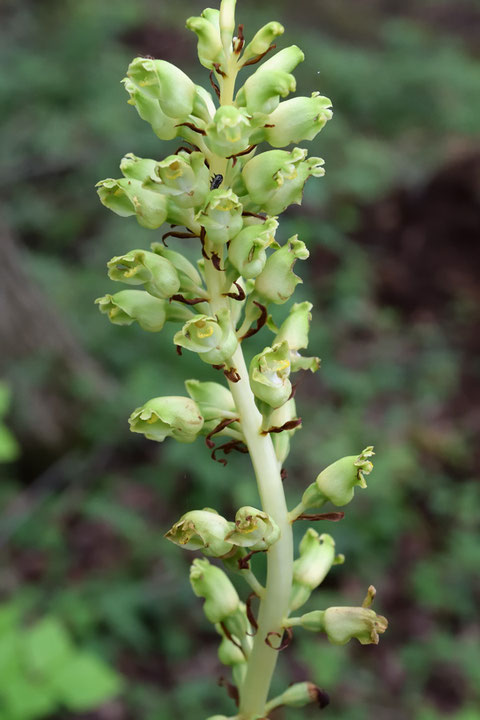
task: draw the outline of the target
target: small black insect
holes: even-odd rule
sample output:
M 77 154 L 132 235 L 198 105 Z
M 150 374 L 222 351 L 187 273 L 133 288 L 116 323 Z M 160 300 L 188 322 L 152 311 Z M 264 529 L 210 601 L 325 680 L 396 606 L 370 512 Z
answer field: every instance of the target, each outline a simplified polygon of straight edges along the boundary
M 223 177 L 221 174 L 217 174 L 212 178 L 210 186 L 211 190 L 219 188 L 223 181 Z

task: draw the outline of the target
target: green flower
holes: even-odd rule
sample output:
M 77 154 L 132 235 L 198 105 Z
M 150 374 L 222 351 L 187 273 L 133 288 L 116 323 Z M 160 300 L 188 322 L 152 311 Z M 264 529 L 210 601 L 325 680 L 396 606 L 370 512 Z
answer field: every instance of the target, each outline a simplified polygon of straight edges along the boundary
M 237 592 L 226 574 L 219 568 L 211 564 L 205 559 L 195 559 L 191 565 L 190 580 L 193 590 L 196 596 L 205 598 L 203 609 L 208 620 L 214 624 L 224 622 L 238 611 L 240 607 L 240 601 Z
M 127 178 L 115 179 L 108 178 L 97 183 L 98 194 L 103 205 L 122 217 L 136 215 L 138 223 L 144 227 L 154 229 L 160 227 L 167 218 L 167 202 L 166 198 L 143 187 L 141 181 Z
M 277 215 L 281 213 L 291 204 L 301 204 L 304 185 L 309 176 L 320 177 L 324 175 L 323 162 L 322 158 L 312 157 L 307 159 L 307 150 L 296 147 L 292 151 L 276 150 L 267 151 L 252 158 L 245 165 L 242 172 L 242 177 L 248 192 L 249 198 L 259 209 L 270 215 Z
M 320 367 L 320 359 L 316 357 L 304 357 L 300 355 L 299 350 L 308 347 L 308 337 L 311 318 L 311 310 L 313 306 L 310 302 L 305 301 L 301 303 L 295 303 L 290 310 L 289 314 L 280 327 L 275 338 L 275 343 L 287 342 L 290 350 L 290 359 L 293 372 L 303 369 L 310 369 L 313 373 Z
M 138 290 L 124 290 L 112 295 L 108 294 L 95 300 L 102 314 L 107 314 L 110 321 L 117 325 L 131 325 L 135 320 L 145 330 L 152 332 L 161 331 L 167 319 L 167 313 L 168 303 L 153 296 L 146 292 Z
M 202 153 L 198 152 L 189 153 L 182 151 L 178 154 L 168 156 L 165 160 L 156 163 L 145 185 L 148 189 L 173 198 L 176 205 L 181 208 L 199 208 L 203 205 L 210 190 L 210 174 Z
M 232 542 L 225 539 L 232 528 L 233 524 L 229 522 L 212 509 L 207 508 L 203 510 L 189 511 L 180 518 L 165 535 L 167 539 L 179 546 L 193 551 L 200 550 L 207 556 L 220 557 L 232 551 Z
M 147 292 L 158 298 L 169 298 L 180 290 L 180 281 L 174 265 L 167 259 L 153 252 L 137 249 L 113 258 L 107 263 L 109 279 L 134 285 L 142 285 Z
M 147 439 L 163 442 L 166 437 L 172 437 L 180 442 L 187 443 L 193 442 L 202 430 L 203 420 L 198 407 L 194 401 L 187 397 L 170 396 L 154 398 L 135 410 L 129 417 L 130 431 L 144 434 Z
M 304 97 L 296 97 L 281 103 L 269 116 L 267 126 L 264 131 L 264 138 L 272 147 L 279 148 L 291 144 L 314 139 L 327 122 L 332 117 L 331 102 L 328 98 L 321 96 L 318 92 L 314 92 L 310 98 Z
M 245 62 L 265 53 L 275 39 L 284 33 L 284 27 L 279 23 L 275 21 L 272 21 L 260 28 L 251 41 L 245 48 L 242 57 L 242 62 Z
M 275 233 L 278 226 L 278 222 L 276 218 L 268 218 L 264 223 L 262 221 L 247 225 L 231 240 L 228 250 L 228 258 L 232 264 L 242 277 L 249 279 L 257 277 L 263 269 L 267 260 L 267 256 L 265 250 L 275 242 Z
M 290 398 L 292 387 L 289 379 L 290 365 L 288 346 L 285 342 L 265 349 L 253 358 L 250 365 L 250 384 L 256 397 L 274 408 L 280 407 Z
M 224 52 L 220 36 L 219 15 L 219 11 L 211 8 L 206 8 L 200 17 L 189 17 L 186 22 L 186 27 L 195 33 L 198 38 L 197 52 L 200 63 L 208 69 L 212 70 L 215 63 L 222 63 L 224 60 Z
M 353 499 L 355 486 L 366 488 L 365 475 L 369 475 L 373 468 L 373 464 L 370 459 L 374 454 L 372 445 L 363 450 L 359 456 L 348 456 L 336 461 L 320 473 L 313 484 L 308 487 L 302 498 L 303 508 L 318 507 L 329 501 L 338 506 L 342 506 L 347 504 Z
M 388 620 L 370 609 L 362 607 L 331 607 L 324 611 L 314 611 L 301 616 L 299 624 L 307 630 L 325 632 L 330 642 L 335 645 L 343 645 L 352 639 L 357 639 L 362 645 L 379 643 L 379 635 L 384 633 L 388 626 Z
M 198 271 L 193 264 L 188 261 L 182 254 L 165 247 L 162 243 L 155 242 L 151 244 L 152 252 L 170 262 L 176 270 L 180 283 L 180 288 L 181 292 L 189 292 L 195 294 L 202 290 L 202 279 Z
M 123 82 L 125 89 L 130 95 L 129 103 L 135 107 L 140 117 L 151 125 L 154 132 L 161 140 L 171 140 L 180 134 L 181 130 L 178 126 L 178 118 L 173 118 L 164 113 L 158 100 L 147 94 L 140 88 L 129 78 L 124 78 Z
M 295 235 L 287 241 L 285 245 L 278 249 L 269 256 L 263 270 L 256 279 L 255 290 L 263 301 L 282 304 L 288 300 L 293 293 L 297 284 L 303 282 L 292 270 L 297 259 L 305 259 L 309 257 L 309 252 L 303 242 Z
M 253 129 L 250 116 L 246 110 L 242 108 L 237 108 L 231 105 L 228 105 L 219 107 L 213 119 L 206 129 L 207 134 L 205 141 L 208 148 L 214 153 L 222 157 L 228 157 L 244 151 L 249 145 L 249 139 Z
M 291 72 L 298 64 L 304 60 L 304 53 L 296 46 L 291 46 L 280 51 L 263 63 L 247 80 L 237 94 L 236 103 L 237 107 L 245 107 L 250 114 L 270 114 L 275 110 L 280 101 L 280 97 L 285 97 L 296 89 L 296 81 Z
M 225 539 L 232 543 L 241 547 L 247 547 L 253 551 L 261 551 L 266 550 L 280 538 L 280 531 L 278 526 L 273 519 L 266 513 L 253 507 L 246 506 L 239 509 L 236 514 L 234 528 L 227 534 Z
M 298 609 L 308 600 L 313 590 L 321 584 L 333 565 L 343 562 L 343 556 L 335 557 L 335 543 L 332 537 L 324 532 L 321 536 L 311 527 L 305 534 L 300 544 L 300 556 L 294 563 L 294 571 L 290 605 L 290 611 Z
M 224 419 L 232 419 L 238 415 L 232 394 L 225 386 L 215 382 L 204 382 L 194 379 L 185 380 L 185 385 L 188 393 L 192 399 L 196 402 L 205 421 L 202 433 L 207 434 L 212 430 Z
M 197 315 L 186 323 L 181 331 L 177 332 L 174 337 L 174 344 L 197 353 L 204 362 L 211 364 L 220 364 L 230 359 L 238 345 L 238 340 L 230 322 L 230 315 L 228 310 L 220 310 L 215 317 L 203 315 Z
M 129 65 L 127 75 L 137 88 L 148 97 L 159 102 L 162 112 L 169 117 L 183 119 L 191 114 L 194 106 L 195 92 L 195 86 L 191 79 L 182 71 L 174 65 L 166 61 L 147 58 L 137 57 Z
M 222 246 L 234 237 L 241 229 L 243 225 L 242 213 L 243 207 L 235 193 L 230 189 L 216 189 L 209 192 L 205 206 L 197 215 L 195 219 L 200 225 L 204 227 L 207 233 L 209 241 L 214 245 L 218 245 Z

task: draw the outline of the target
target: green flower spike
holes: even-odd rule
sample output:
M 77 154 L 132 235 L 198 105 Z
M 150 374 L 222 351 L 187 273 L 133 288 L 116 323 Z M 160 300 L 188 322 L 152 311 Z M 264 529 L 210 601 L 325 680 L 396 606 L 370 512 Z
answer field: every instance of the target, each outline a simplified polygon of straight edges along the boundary
M 203 607 L 205 615 L 210 622 L 215 624 L 224 622 L 231 616 L 237 613 L 240 608 L 240 601 L 236 590 L 226 574 L 219 568 L 211 564 L 205 559 L 195 559 L 191 565 L 190 574 L 190 581 L 195 595 L 206 599 Z
M 243 168 L 242 175 L 251 202 L 255 203 L 259 209 L 270 215 L 277 215 L 281 213 L 291 204 L 301 204 L 304 185 L 309 176 L 322 177 L 325 173 L 323 166 L 324 161 L 320 158 L 315 157 L 307 158 L 307 150 L 296 147 L 290 152 L 282 150 L 273 150 L 262 153 L 249 160 Z
M 302 357 L 298 351 L 308 346 L 308 337 L 310 324 L 312 316 L 310 312 L 313 306 L 310 302 L 305 301 L 301 303 L 295 303 L 290 310 L 289 314 L 282 324 L 275 338 L 275 343 L 280 343 L 287 340 L 290 351 L 290 357 L 292 373 L 302 369 L 306 370 L 317 371 L 320 365 L 320 360 L 316 357 Z
M 297 234 L 289 239 L 285 245 L 278 249 L 269 256 L 263 270 L 256 279 L 255 290 L 263 301 L 278 304 L 283 304 L 291 297 L 297 284 L 303 282 L 292 270 L 297 259 L 303 260 L 309 257 L 309 253 L 303 241 L 299 240 Z
M 180 442 L 187 443 L 193 442 L 201 431 L 203 424 L 203 418 L 196 403 L 189 398 L 178 396 L 156 397 L 133 411 L 129 419 L 130 431 L 144 434 L 145 438 L 161 442 L 167 437 L 172 437 Z
M 141 290 L 124 290 L 112 295 L 108 294 L 95 300 L 95 303 L 99 305 L 100 312 L 108 315 L 109 320 L 115 325 L 131 325 L 135 320 L 145 330 L 152 332 L 160 331 L 167 320 L 172 307 L 165 300 L 161 300 Z M 182 319 L 188 319 L 192 314 L 187 310 L 188 315 Z M 187 309 L 179 308 L 180 313 Z
M 250 114 L 258 113 L 267 115 L 273 112 L 279 104 L 281 97 L 285 97 L 296 89 L 296 81 L 291 72 L 298 64 L 304 60 L 304 53 L 296 46 L 292 46 L 282 50 L 261 65 L 246 81 L 244 85 L 237 94 L 236 105 L 240 107 L 245 107 Z
M 300 556 L 294 563 L 294 570 L 292 590 L 290 602 L 290 610 L 294 611 L 303 605 L 309 598 L 313 590 L 321 584 L 333 565 L 343 562 L 343 556 L 335 557 L 335 543 L 332 537 L 325 533 L 320 535 L 311 527 L 305 534 L 299 546 Z
M 130 96 L 128 103 L 135 107 L 140 117 L 151 125 L 154 132 L 160 140 L 171 140 L 180 134 L 181 128 L 177 127 L 178 123 L 178 118 L 172 118 L 165 114 L 161 108 L 158 100 L 148 95 L 134 83 L 131 79 L 127 77 L 122 81 L 126 90 Z
M 189 153 L 182 151 L 176 155 L 171 155 L 161 162 L 157 162 L 144 186 L 151 190 L 172 197 L 176 205 L 181 208 L 198 208 L 202 207 L 210 190 L 210 172 L 205 164 L 203 154 L 199 152 Z
M 217 110 L 213 119 L 206 129 L 207 135 L 205 139 L 205 143 L 210 150 L 221 157 L 228 157 L 244 151 L 249 147 L 249 138 L 252 133 L 253 129 L 251 122 L 251 117 L 244 108 L 237 108 L 231 105 L 227 105 L 221 107 Z
M 219 18 L 219 11 L 211 8 L 202 11 L 201 17 L 189 17 L 186 22 L 186 27 L 195 33 L 198 38 L 197 52 L 200 63 L 205 67 L 210 70 L 214 69 L 214 63 L 223 63 L 225 57 L 220 35 Z
M 204 419 L 204 425 L 202 430 L 202 434 L 209 434 L 223 419 L 233 419 L 238 416 L 232 394 L 225 386 L 215 382 L 204 382 L 194 379 L 185 381 L 186 389 L 191 398 L 196 402 Z
M 232 542 L 224 540 L 234 525 L 213 510 L 207 508 L 203 510 L 189 511 L 180 518 L 164 536 L 178 546 L 194 551 L 201 550 L 205 556 L 220 557 L 232 551 Z
M 127 178 L 116 179 L 108 178 L 97 183 L 98 194 L 102 204 L 120 216 L 125 217 L 136 215 L 138 223 L 145 228 L 154 229 L 160 227 L 167 218 L 168 211 L 167 206 L 167 199 L 163 196 L 144 188 L 141 181 Z
M 243 207 L 235 193 L 230 189 L 215 189 L 209 193 L 205 206 L 197 215 L 195 219 L 200 225 L 204 227 L 207 233 L 209 241 L 214 245 L 218 245 L 222 246 L 236 235 L 241 229 L 243 225 L 242 213 Z
M 284 32 L 284 28 L 279 22 L 273 21 L 268 23 L 259 29 L 251 41 L 245 48 L 242 57 L 242 62 L 247 62 L 247 61 L 265 53 L 277 37 L 281 36 Z
M 265 349 L 253 358 L 250 365 L 250 381 L 253 392 L 257 398 L 273 408 L 278 408 L 288 400 L 293 390 L 289 379 L 290 365 L 288 346 L 285 342 Z
M 353 499 L 355 486 L 366 488 L 365 475 L 369 475 L 373 468 L 373 464 L 370 459 L 374 454 L 372 445 L 363 450 L 359 456 L 351 456 L 345 457 L 333 463 L 320 473 L 314 483 L 308 487 L 302 498 L 302 504 L 304 508 L 319 507 L 328 500 L 337 506 L 342 506 L 347 504 Z
M 112 258 L 107 264 L 109 279 L 134 285 L 142 285 L 147 292 L 156 297 L 166 299 L 177 293 L 180 288 L 180 281 L 176 269 L 169 260 L 153 252 L 138 249 L 130 251 L 124 255 Z
M 137 57 L 129 65 L 127 75 L 137 88 L 147 96 L 159 102 L 161 109 L 168 117 L 182 119 L 187 117 L 192 113 L 196 91 L 195 85 L 187 75 L 174 65 L 166 61 Z
M 332 116 L 331 102 L 328 98 L 321 96 L 318 92 L 314 92 L 310 98 L 304 97 L 293 98 L 279 104 L 277 108 L 269 115 L 267 126 L 264 131 L 264 139 L 272 146 L 276 148 L 284 147 L 292 143 L 298 143 L 307 140 L 313 140 Z
M 204 315 L 198 315 L 188 321 L 180 331 L 176 333 L 173 340 L 176 345 L 197 353 L 204 362 L 211 364 L 220 364 L 230 359 L 238 345 L 237 337 L 231 326 L 228 309 L 217 312 L 216 318 Z
M 268 218 L 265 222 L 260 221 L 246 226 L 231 240 L 228 251 L 228 258 L 240 275 L 247 279 L 255 278 L 260 274 L 264 267 L 267 260 L 267 256 L 265 250 L 275 242 L 275 233 L 278 226 L 278 222 L 276 218 Z
M 241 547 L 247 547 L 253 551 L 262 551 L 266 550 L 277 541 L 280 535 L 280 531 L 274 520 L 266 513 L 253 507 L 246 506 L 239 509 L 236 514 L 234 528 L 226 535 L 225 539 L 232 543 Z

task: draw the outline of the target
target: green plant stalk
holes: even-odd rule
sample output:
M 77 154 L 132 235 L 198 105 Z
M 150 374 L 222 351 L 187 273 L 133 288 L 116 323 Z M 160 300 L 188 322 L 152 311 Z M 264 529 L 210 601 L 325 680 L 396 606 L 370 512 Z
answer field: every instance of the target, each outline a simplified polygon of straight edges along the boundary
M 280 468 L 270 435 L 261 434 L 262 416 L 257 408 L 242 350 L 240 345 L 232 357 L 232 364 L 240 376 L 239 382 L 229 384 L 236 406 L 255 474 L 263 510 L 274 519 L 281 531 L 280 539 L 269 548 L 267 555 L 267 577 L 265 591 L 260 603 L 257 632 L 249 659 L 245 682 L 240 689 L 240 718 L 247 720 L 262 717 L 279 652 L 269 647 L 265 641 L 271 632 L 283 635 L 282 622 L 287 615 L 293 575 L 293 534 L 280 473 Z M 216 312 L 226 304 L 227 300 L 221 293 L 222 274 L 209 263 L 205 264 L 205 273 L 212 311 Z M 276 636 L 270 636 L 274 645 Z
M 238 372 L 240 379 L 237 383 L 229 382 L 254 470 L 263 510 L 274 519 L 280 529 L 280 538 L 267 552 L 267 576 L 264 595 L 260 602 L 258 625 L 244 683 L 240 689 L 240 717 L 249 720 L 263 715 L 279 652 L 264 642 L 271 632 L 283 635 L 282 622 L 287 615 L 293 575 L 293 535 L 279 465 L 270 435 L 261 434 L 262 416 L 256 406 L 242 349 L 240 345 L 232 357 L 232 365 Z M 208 261 L 204 267 L 211 308 L 214 313 L 227 304 L 227 299 L 222 296 L 221 273 Z M 221 84 L 220 105 L 231 104 L 233 96 L 237 71 L 235 64 L 230 63 L 229 71 Z M 212 155 L 212 166 L 215 171 L 223 173 L 226 166 L 226 159 Z

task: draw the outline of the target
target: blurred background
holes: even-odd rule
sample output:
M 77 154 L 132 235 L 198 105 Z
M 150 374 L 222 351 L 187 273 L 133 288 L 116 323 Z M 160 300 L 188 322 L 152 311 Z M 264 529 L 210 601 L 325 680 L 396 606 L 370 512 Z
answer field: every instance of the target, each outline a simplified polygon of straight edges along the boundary
M 0 348 L 0 507 L 0 720 L 68 719 L 119 720 L 166 720 L 236 712 L 217 678 L 227 674 L 216 658 L 217 641 L 188 585 L 190 556 L 164 540 L 162 535 L 185 510 L 210 504 L 229 517 L 240 504 L 255 504 L 256 490 L 247 458 L 232 458 L 226 469 L 212 462 L 202 441 L 186 448 L 169 441 L 159 445 L 130 434 L 126 420 L 130 411 L 154 395 L 182 393 L 185 377 L 214 378 L 188 352 L 178 359 L 168 331 L 160 335 L 109 325 L 92 301 L 112 289 L 104 268 L 111 256 L 148 244 L 159 236 L 101 208 L 94 189 L 96 180 L 119 175 L 118 163 L 125 152 L 161 159 L 177 145 L 159 142 L 130 106 L 120 82 L 132 57 L 145 53 L 172 61 L 208 87 L 208 73 L 196 63 L 196 38 L 184 29 L 185 18 L 203 11 L 200 0 L 3 0 L 0 10 L 0 155 Z M 285 484 L 291 503 L 326 464 L 374 443 L 377 455 L 367 492 L 358 491 L 342 523 L 321 529 L 332 533 L 347 563 L 334 569 L 308 608 L 361 603 L 370 582 L 378 589 L 376 609 L 391 620 L 379 646 L 333 647 L 317 635 L 296 633 L 291 649 L 281 657 L 275 689 L 308 678 L 327 690 L 332 698 L 324 717 L 347 720 L 474 720 L 479 717 L 480 632 L 475 616 L 480 600 L 478 525 L 480 453 L 473 440 L 480 427 L 479 306 L 480 152 L 478 147 L 480 108 L 479 3 L 475 0 L 309 0 L 239 1 L 238 13 L 248 39 L 264 21 L 280 20 L 288 30 L 279 47 L 296 43 L 307 53 L 296 73 L 300 95 L 318 89 L 333 100 L 335 116 L 308 149 L 326 159 L 326 178 L 308 182 L 303 205 L 282 215 L 281 241 L 297 231 L 311 249 L 312 259 L 298 270 L 304 279 L 295 299 L 315 302 L 310 351 L 323 357 L 319 374 L 301 377 L 296 400 L 305 428 L 295 436 Z M 316 717 L 318 709 L 276 713 L 276 720 Z

